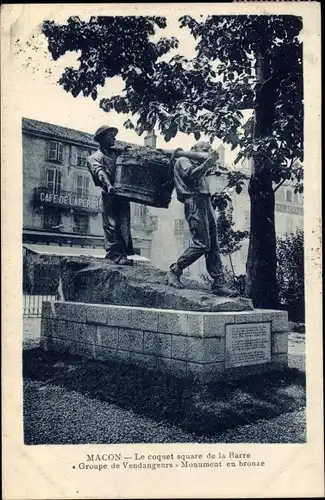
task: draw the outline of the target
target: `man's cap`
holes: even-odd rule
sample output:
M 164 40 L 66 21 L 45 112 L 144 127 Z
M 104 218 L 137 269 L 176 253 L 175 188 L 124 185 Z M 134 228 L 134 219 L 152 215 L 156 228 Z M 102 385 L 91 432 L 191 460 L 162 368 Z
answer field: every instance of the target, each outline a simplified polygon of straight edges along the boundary
M 102 125 L 104 126 L 99 127 L 97 131 L 95 132 L 94 139 L 97 142 L 99 142 L 99 138 L 104 132 L 109 131 L 113 132 L 116 136 L 118 132 L 118 130 L 116 127 L 112 127 L 107 125 Z

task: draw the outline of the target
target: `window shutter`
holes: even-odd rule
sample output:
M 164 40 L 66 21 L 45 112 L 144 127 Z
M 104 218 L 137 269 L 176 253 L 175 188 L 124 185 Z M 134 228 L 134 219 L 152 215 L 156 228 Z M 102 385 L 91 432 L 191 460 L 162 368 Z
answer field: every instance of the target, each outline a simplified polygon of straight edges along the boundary
M 77 177 L 75 173 L 73 176 L 73 191 L 76 192 L 77 186 Z
M 145 222 L 147 215 L 147 207 L 144 205 L 140 205 L 140 217 L 142 222 Z
M 79 177 L 81 177 L 77 174 L 74 174 L 74 178 L 73 189 L 76 194 L 80 194 L 80 184 Z
M 53 183 L 54 181 L 54 170 L 52 169 L 48 169 L 46 172 L 46 181 L 47 185 L 49 183 Z
M 57 158 L 57 153 L 58 143 L 55 141 L 49 141 L 48 146 L 48 159 L 51 160 L 56 160 Z
M 87 196 L 88 196 L 89 192 L 89 176 L 84 176 L 84 195 Z
M 140 217 L 140 204 L 137 204 L 136 202 L 135 207 L 134 213 L 135 217 Z
M 81 151 L 79 148 L 77 151 L 77 166 L 81 166 L 82 164 L 82 160 Z
M 78 196 L 82 196 L 83 190 L 83 176 L 81 175 L 76 174 L 75 177 L 75 192 L 76 192 Z
M 56 193 L 59 194 L 61 193 L 62 179 L 62 175 L 61 171 L 57 170 L 56 171 Z
M 77 150 L 76 146 L 71 145 L 70 154 L 70 165 L 76 166 L 77 164 Z
M 46 186 L 49 192 L 53 193 L 54 189 L 54 183 L 55 171 L 52 169 L 47 169 L 46 174 Z
M 89 151 L 87 150 L 83 150 L 82 153 L 82 158 L 81 162 L 82 166 L 86 167 L 87 165 L 87 159 L 89 155 Z
M 57 158 L 59 162 L 63 162 L 63 145 L 62 143 L 58 143 L 58 156 Z

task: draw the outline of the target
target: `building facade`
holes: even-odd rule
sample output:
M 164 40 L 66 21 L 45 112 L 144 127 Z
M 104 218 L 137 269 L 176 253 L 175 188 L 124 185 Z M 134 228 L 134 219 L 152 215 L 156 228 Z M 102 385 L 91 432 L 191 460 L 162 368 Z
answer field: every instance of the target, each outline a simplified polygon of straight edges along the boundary
M 24 118 L 22 126 L 23 146 L 23 243 L 52 244 L 64 246 L 103 247 L 100 189 L 94 186 L 86 165 L 86 157 L 97 148 L 91 134 L 43 122 Z M 177 201 L 175 191 L 168 209 L 160 209 L 131 202 L 131 228 L 136 253 L 151 260 L 153 265 L 165 270 L 175 261 L 190 243 L 191 237 L 184 215 L 184 205 Z M 303 196 L 295 193 L 291 183 L 285 183 L 276 192 L 275 217 L 276 233 L 279 237 L 303 227 Z M 241 194 L 234 194 L 232 198 L 235 229 L 250 230 L 250 202 L 246 183 Z M 236 274 L 244 274 L 248 249 L 248 239 L 243 241 L 241 250 L 231 256 L 233 266 Z M 202 257 L 188 269 L 186 274 L 196 278 L 205 273 L 205 261 Z M 222 190 L 225 184 L 221 177 L 209 177 L 211 193 Z M 144 141 L 145 146 L 156 147 L 156 138 L 154 134 L 148 134 Z M 240 167 L 249 177 L 251 170 L 251 163 L 246 159 Z M 221 162 L 226 165 L 225 149 L 222 144 L 218 149 Z M 223 256 L 224 264 L 230 267 L 229 256 Z

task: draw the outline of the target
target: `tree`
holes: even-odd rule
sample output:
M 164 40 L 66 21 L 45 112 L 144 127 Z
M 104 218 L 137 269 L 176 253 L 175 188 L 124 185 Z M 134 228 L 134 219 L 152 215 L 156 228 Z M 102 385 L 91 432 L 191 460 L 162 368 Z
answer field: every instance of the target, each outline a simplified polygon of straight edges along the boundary
M 166 61 L 160 57 L 179 46 L 177 40 L 162 38 L 155 42 L 151 38 L 157 29 L 166 27 L 166 19 L 159 17 L 92 17 L 87 23 L 73 16 L 66 25 L 58 25 L 51 21 L 43 22 L 43 32 L 48 40 L 48 46 L 53 58 L 57 59 L 68 51 L 78 51 L 79 68 L 66 68 L 59 82 L 65 90 L 77 96 L 80 92 L 96 100 L 98 86 L 103 86 L 107 78 L 120 76 L 126 86 L 120 95 L 100 99 L 100 107 L 106 111 L 113 110 L 134 116 L 136 121 L 127 118 L 125 127 L 134 128 L 138 134 L 157 128 L 167 141 L 180 132 L 191 134 L 198 140 L 203 132 L 212 142 L 216 137 L 238 149 L 237 162 L 246 157 L 253 159 L 253 169 L 249 184 L 251 203 L 251 228 L 245 294 L 252 298 L 255 306 L 271 308 L 278 305 L 278 293 L 276 275 L 276 239 L 274 221 L 274 192 L 286 179 L 295 182 L 295 189 L 302 193 L 303 170 L 299 162 L 303 162 L 303 110 L 302 47 L 299 36 L 302 26 L 301 18 L 294 16 L 211 16 L 199 21 L 189 16 L 180 18 L 180 27 L 187 27 L 197 42 L 195 59 L 188 60 L 178 53 Z M 243 124 L 244 109 L 254 109 L 254 115 Z M 240 192 L 240 181 L 236 190 Z

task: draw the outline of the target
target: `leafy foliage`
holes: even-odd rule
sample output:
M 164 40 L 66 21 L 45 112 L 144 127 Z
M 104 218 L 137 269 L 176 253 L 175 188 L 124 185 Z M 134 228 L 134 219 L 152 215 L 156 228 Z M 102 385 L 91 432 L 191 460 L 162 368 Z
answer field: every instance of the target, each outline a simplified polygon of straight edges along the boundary
M 229 268 L 228 266 L 224 266 L 224 269 L 225 281 L 228 286 L 233 287 L 237 290 L 241 297 L 242 296 L 244 295 L 245 287 L 246 282 L 244 274 L 237 275 L 233 275 L 233 273 Z
M 198 141 L 201 134 L 206 134 L 212 142 L 216 138 L 240 148 L 237 161 L 245 157 L 260 158 L 271 172 L 275 184 L 287 179 L 297 180 L 297 189 L 302 191 L 302 167 L 297 161 L 303 162 L 303 110 L 302 45 L 298 37 L 303 25 L 300 17 L 293 16 L 209 16 L 200 22 L 189 16 L 183 16 L 180 20 L 180 27 L 188 29 L 197 42 L 196 57 L 190 61 L 178 53 L 166 61 L 160 58 L 179 46 L 176 38 L 152 40 L 156 30 L 166 28 L 166 18 L 156 16 L 138 17 L 91 17 L 87 23 L 75 16 L 69 18 L 66 25 L 59 25 L 51 21 L 44 21 L 43 32 L 48 40 L 48 47 L 54 61 L 70 50 L 78 53 L 79 68 L 66 68 L 59 81 L 65 90 L 72 93 L 75 97 L 81 93 L 96 100 L 98 96 L 98 88 L 105 85 L 106 80 L 116 76 L 121 77 L 125 85 L 122 94 L 100 100 L 100 107 L 106 111 L 114 110 L 119 113 L 130 114 L 137 119 L 128 118 L 125 123 L 126 128 L 134 128 L 138 134 L 157 128 L 167 141 L 176 136 L 178 132 L 193 134 Z M 272 130 L 260 137 L 254 135 L 255 121 L 252 117 L 244 124 L 242 110 L 254 108 L 260 99 L 274 93 L 272 116 Z M 264 82 L 258 82 L 259 60 L 263 68 Z
M 224 265 L 223 266 L 223 271 L 224 275 L 225 283 L 228 286 L 236 289 L 240 295 L 241 296 L 243 296 L 245 288 L 245 275 L 241 274 L 242 275 L 234 275 L 233 273 L 228 266 Z M 213 282 L 212 278 L 207 274 L 205 273 L 201 273 L 200 275 L 200 279 L 206 284 L 211 286 Z
M 120 76 L 133 96 L 136 102 L 140 101 L 144 90 L 142 86 L 143 78 L 151 78 L 154 73 L 154 66 L 158 58 L 164 55 L 172 48 L 176 48 L 179 44 L 175 38 L 168 39 L 162 38 L 155 43 L 150 40 L 158 28 L 166 28 L 166 18 L 154 16 L 140 17 L 133 17 L 129 16 L 115 17 L 92 16 L 88 22 L 81 21 L 79 17 L 74 16 L 69 18 L 66 25 L 59 25 L 52 21 L 44 21 L 42 30 L 48 41 L 48 48 L 54 60 L 56 60 L 67 52 L 74 51 L 78 53 L 79 68 L 67 67 L 58 82 L 75 97 L 82 92 L 84 96 L 90 96 L 95 100 L 97 99 L 99 86 L 104 86 L 107 78 Z M 113 99 L 117 111 L 126 113 L 133 111 L 127 99 Z M 139 99 L 135 96 L 139 92 Z
M 233 212 L 232 201 L 228 193 L 224 191 L 223 192 L 212 194 L 212 205 L 217 211 L 218 240 L 221 254 L 227 256 L 231 259 L 231 254 L 241 249 L 243 240 L 249 237 L 249 231 L 234 230 Z M 242 296 L 244 294 L 245 286 L 245 276 L 241 275 L 235 276 L 233 268 L 231 271 L 228 266 L 223 265 L 224 276 L 227 285 L 235 287 Z M 201 274 L 201 279 L 208 284 L 211 284 L 213 280 L 208 274 Z
M 233 220 L 233 209 L 230 196 L 224 192 L 216 193 L 212 196 L 212 203 L 218 212 L 217 222 L 218 226 L 218 237 L 221 254 L 225 255 L 229 255 L 241 249 L 241 242 L 249 236 L 249 231 L 234 230 L 234 226 L 235 224 Z
M 297 230 L 295 233 L 289 234 L 283 238 L 277 240 L 277 276 L 280 292 L 280 302 L 288 311 L 290 320 L 297 321 L 303 321 L 305 313 L 304 286 L 304 235 L 302 230 Z
M 128 145 L 127 148 L 122 150 L 122 158 L 132 159 L 136 162 L 144 162 L 152 165 L 156 168 L 162 167 L 168 170 L 170 169 L 170 155 L 166 154 L 164 150 L 151 148 L 137 145 Z M 117 151 L 120 149 L 115 147 L 114 149 Z
M 61 258 L 49 255 L 36 255 L 30 252 L 27 252 L 23 259 L 23 289 L 24 293 L 28 293 L 36 295 L 56 295 L 58 290 L 60 274 L 60 259 Z
M 264 99 L 264 107 L 267 100 L 263 97 L 274 94 L 274 98 L 272 114 L 273 118 L 269 133 L 257 138 L 254 134 L 255 123 L 253 117 L 240 129 L 236 122 L 237 117 L 233 112 L 229 118 L 228 130 L 238 137 L 230 141 L 234 146 L 241 145 L 237 161 L 244 157 L 262 158 L 267 162 L 276 182 L 294 177 L 295 171 L 292 167 L 295 160 L 303 161 L 303 91 L 302 68 L 302 44 L 298 37 L 303 25 L 300 17 L 292 16 L 211 16 L 205 21 L 201 23 L 186 15 L 181 21 L 183 25 L 188 27 L 194 37 L 198 39 L 197 50 L 197 59 L 206 59 L 210 65 L 214 61 L 218 61 L 218 71 L 223 79 L 223 88 L 227 95 L 227 103 L 242 104 L 246 105 L 251 100 L 254 108 L 260 99 Z M 260 69 L 263 73 L 261 82 L 258 73 Z

